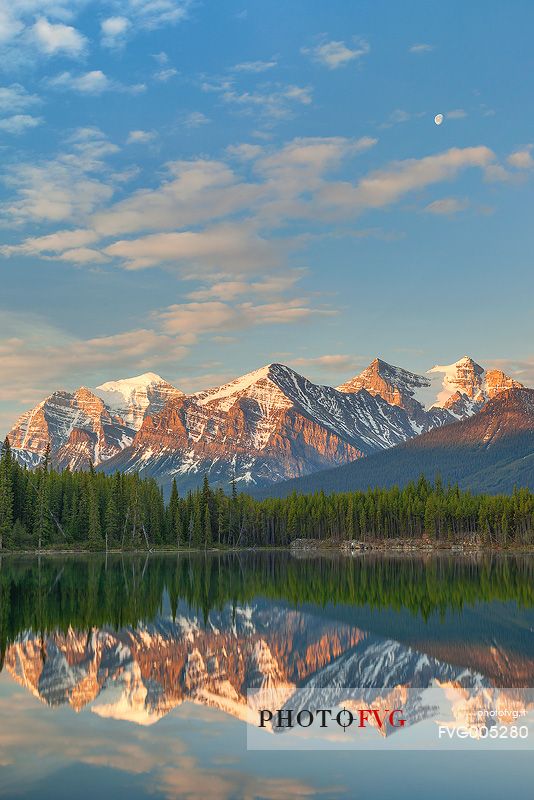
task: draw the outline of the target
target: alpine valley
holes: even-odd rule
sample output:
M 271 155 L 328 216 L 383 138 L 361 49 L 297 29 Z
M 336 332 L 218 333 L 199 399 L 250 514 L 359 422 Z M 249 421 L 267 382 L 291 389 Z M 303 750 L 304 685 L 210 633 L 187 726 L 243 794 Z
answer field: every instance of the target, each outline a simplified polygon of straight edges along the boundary
M 183 491 L 198 485 L 207 473 L 211 484 L 227 487 L 233 479 L 243 488 L 259 489 L 366 458 L 455 423 L 451 429 L 457 438 L 458 427 L 492 403 L 493 415 L 499 411 L 498 397 L 524 391 L 522 384 L 497 369 L 486 370 L 467 355 L 451 365 L 433 367 L 423 376 L 391 365 L 377 358 L 366 369 L 336 388 L 315 384 L 289 367 L 275 363 L 249 373 L 226 384 L 188 395 L 153 373 L 107 382 L 93 389 L 81 387 L 74 391 L 57 390 L 19 418 L 8 435 L 14 454 L 19 462 L 33 468 L 43 460 L 49 442 L 52 463 L 58 468 L 87 469 L 92 465 L 107 472 L 137 472 L 154 477 L 165 487 L 174 479 Z M 483 425 L 469 429 L 483 431 Z

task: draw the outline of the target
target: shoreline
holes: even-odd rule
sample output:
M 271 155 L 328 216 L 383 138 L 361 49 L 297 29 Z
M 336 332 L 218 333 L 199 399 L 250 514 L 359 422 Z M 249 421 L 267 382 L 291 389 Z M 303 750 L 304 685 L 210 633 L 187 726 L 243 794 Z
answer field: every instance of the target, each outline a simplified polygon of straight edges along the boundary
M 121 549 L 95 550 L 80 548 L 59 548 L 39 550 L 28 549 L 20 550 L 0 550 L 0 559 L 4 556 L 28 556 L 32 557 L 51 556 L 90 556 L 143 555 L 147 556 L 196 554 L 226 554 L 280 552 L 285 552 L 295 556 L 310 554 L 325 555 L 359 556 L 369 554 L 395 555 L 402 554 L 412 555 L 453 554 L 461 555 L 470 554 L 493 554 L 534 555 L 534 545 L 516 545 L 502 546 L 481 544 L 480 542 L 435 542 L 428 540 L 400 539 L 382 539 L 368 542 L 303 539 L 298 539 L 285 546 L 243 547 L 213 547 L 209 548 L 173 547 L 142 549 Z

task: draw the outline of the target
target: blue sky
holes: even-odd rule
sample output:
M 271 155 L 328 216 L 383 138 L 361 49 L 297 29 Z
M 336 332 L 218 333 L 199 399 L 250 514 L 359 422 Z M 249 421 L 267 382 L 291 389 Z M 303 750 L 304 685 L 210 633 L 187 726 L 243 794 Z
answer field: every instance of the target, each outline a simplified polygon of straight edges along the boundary
M 286 362 L 315 380 L 337 386 L 376 356 L 418 372 L 469 353 L 484 365 L 502 365 L 531 386 L 534 382 L 532 336 L 532 202 L 534 173 L 531 34 L 534 12 L 532 2 L 360 2 L 128 0 L 95 3 L 89 0 L 0 0 L 0 428 L 6 429 L 18 414 L 57 387 L 72 388 L 154 370 L 187 391 L 209 386 L 272 361 Z M 433 124 L 436 113 L 444 113 L 443 125 Z

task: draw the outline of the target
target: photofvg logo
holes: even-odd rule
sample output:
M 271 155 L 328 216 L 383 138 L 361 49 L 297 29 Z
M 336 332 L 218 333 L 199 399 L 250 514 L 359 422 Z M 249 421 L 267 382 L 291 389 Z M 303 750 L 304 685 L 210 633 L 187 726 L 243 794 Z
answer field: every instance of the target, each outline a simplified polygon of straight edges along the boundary
M 534 689 L 498 689 L 491 687 L 467 687 L 443 684 L 420 688 L 398 686 L 389 688 L 291 687 L 253 689 L 248 692 L 247 747 L 254 750 L 294 750 L 427 749 L 534 749 L 530 731 L 534 723 Z
M 387 728 L 404 727 L 405 723 L 404 713 L 402 709 L 384 710 L 377 708 L 363 708 L 352 710 L 344 707 L 338 711 L 332 708 L 304 709 L 296 710 L 289 708 L 278 709 L 274 711 L 267 709 L 259 709 L 259 728 L 265 728 L 270 727 L 273 731 L 295 727 L 309 728 L 316 724 L 323 729 L 336 726 L 344 731 L 354 726 L 360 730 L 370 726 L 386 732 Z

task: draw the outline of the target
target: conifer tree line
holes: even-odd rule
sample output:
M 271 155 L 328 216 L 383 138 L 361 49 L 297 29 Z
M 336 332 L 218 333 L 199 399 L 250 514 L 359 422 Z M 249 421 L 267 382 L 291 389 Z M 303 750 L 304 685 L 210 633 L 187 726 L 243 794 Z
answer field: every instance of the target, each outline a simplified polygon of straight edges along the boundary
M 245 493 L 237 493 L 235 481 L 227 495 L 222 488 L 213 489 L 205 476 L 202 487 L 181 497 L 173 480 L 168 503 L 155 479 L 119 473 L 109 476 L 91 469 L 85 472 L 57 471 L 50 468 L 49 450 L 39 468 L 32 470 L 17 464 L 6 438 L 0 460 L 0 549 L 34 550 L 72 548 L 95 550 L 114 549 L 149 549 L 163 547 L 202 549 L 217 547 L 286 546 L 297 538 L 372 541 L 377 539 L 420 538 L 427 537 L 438 542 L 452 542 L 472 538 L 491 546 L 534 544 L 534 495 L 526 489 L 515 490 L 511 495 L 474 495 L 455 486 L 443 486 L 439 478 L 432 484 L 423 477 L 403 488 L 373 489 L 327 495 L 323 493 L 257 500 Z
M 349 559 L 334 555 L 329 558 L 292 558 L 289 554 L 271 551 L 241 552 L 182 552 L 173 555 L 134 553 L 39 559 L 0 557 L 0 671 L 4 650 L 22 634 L 33 631 L 43 636 L 51 632 L 86 631 L 88 638 L 96 627 L 110 626 L 116 630 L 128 625 L 134 627 L 156 617 L 168 602 L 173 619 L 192 610 L 207 623 L 210 612 L 230 606 L 232 610 L 259 599 L 296 607 L 307 603 L 329 607 L 328 618 L 335 612 L 335 619 L 354 625 L 353 607 L 368 607 L 372 609 L 405 609 L 425 619 L 481 602 L 513 603 L 522 608 L 534 607 L 534 566 L 532 559 L 511 555 L 504 558 L 487 553 L 467 558 L 445 553 L 438 558 L 379 556 Z M 395 619 L 396 630 L 400 635 L 406 622 L 400 617 Z

